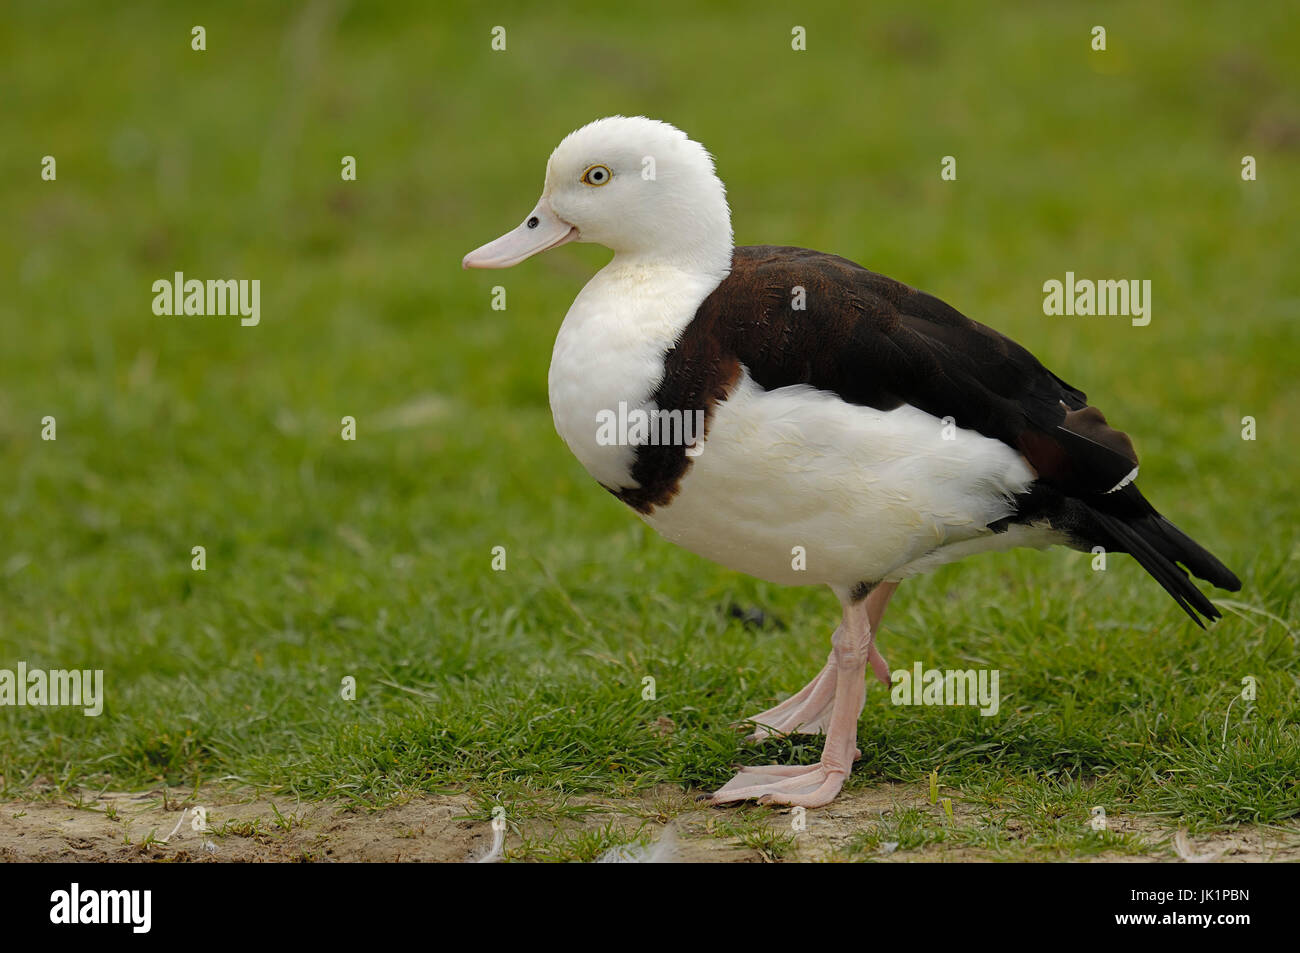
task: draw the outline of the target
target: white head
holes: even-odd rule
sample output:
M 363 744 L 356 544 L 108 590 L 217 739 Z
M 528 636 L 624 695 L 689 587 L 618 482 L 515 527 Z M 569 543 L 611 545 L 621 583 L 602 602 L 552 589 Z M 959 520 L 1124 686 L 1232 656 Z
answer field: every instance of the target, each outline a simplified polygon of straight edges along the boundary
M 464 268 L 506 268 L 542 251 L 573 241 L 600 243 L 616 252 L 616 260 L 641 260 L 722 275 L 731 267 L 732 233 L 725 191 L 707 151 L 672 125 L 648 118 L 615 116 L 598 120 L 569 134 L 552 153 L 547 165 L 544 189 L 538 204 L 519 227 L 464 257 Z

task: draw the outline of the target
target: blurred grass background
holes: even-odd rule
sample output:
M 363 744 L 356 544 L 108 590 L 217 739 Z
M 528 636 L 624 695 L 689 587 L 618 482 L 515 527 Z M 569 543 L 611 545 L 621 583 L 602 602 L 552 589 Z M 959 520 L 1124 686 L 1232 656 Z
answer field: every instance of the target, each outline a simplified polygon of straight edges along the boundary
M 941 770 L 958 791 L 994 804 L 1057 798 L 1051 822 L 1083 812 L 1105 783 L 1115 801 L 1203 826 L 1288 818 L 1299 812 L 1296 441 L 1300 430 L 1300 295 L 1295 218 L 1300 178 L 1300 22 L 1290 4 L 1059 4 L 772 4 L 571 5 L 548 11 L 517 3 L 91 4 L 16 4 L 0 32 L 0 282 L 0 667 L 104 668 L 108 705 L 97 720 L 62 710 L 0 709 L 0 791 L 8 795 L 99 785 L 191 784 L 223 778 L 372 801 L 445 785 L 480 792 L 628 792 L 661 780 L 705 789 L 727 778 L 731 762 L 817 756 L 815 741 L 745 749 L 728 723 L 801 686 L 819 667 L 837 612 L 830 594 L 775 588 L 712 566 L 657 539 L 586 475 L 553 433 L 545 392 L 550 345 L 569 302 L 608 253 L 574 245 L 505 273 L 462 273 L 460 256 L 516 224 L 537 198 L 548 153 L 567 131 L 605 114 L 646 114 L 678 124 L 716 154 L 740 243 L 791 243 L 835 252 L 931 292 L 1021 341 L 1135 437 L 1147 496 L 1242 575 L 1241 606 L 1205 635 L 1126 557 L 1094 575 L 1085 556 L 1063 552 L 982 557 L 902 587 L 880 641 L 892 666 L 999 667 L 1004 714 L 891 708 L 883 690 L 869 692 L 853 786 Z M 1042 282 L 1075 274 L 1153 281 L 1153 322 L 1043 316 Z M 152 315 L 152 282 L 172 276 L 260 278 L 262 321 Z M 1255 716 L 1222 724 L 1243 675 L 1262 683 Z M 759 608 L 786 627 L 749 628 L 727 614 L 730 604 Z M 341 156 L 356 156 L 358 181 L 340 181 Z M 958 181 L 940 181 L 942 156 L 957 157 Z M 193 545 L 207 546 L 207 572 L 190 571 Z M 489 571 L 495 545 L 508 547 L 508 571 Z M 357 701 L 339 700 L 342 676 L 358 678 Z M 1108 50 L 1090 50 L 1092 25 L 1107 27 Z M 57 417 L 58 441 L 40 440 L 42 416 Z M 807 52 L 791 51 L 792 25 L 807 27 Z M 508 288 L 508 310 L 489 309 L 494 284 Z M 1258 182 L 1239 177 L 1244 154 L 1258 159 Z M 641 701 L 642 676 L 657 677 L 658 701 Z M 358 440 L 340 440 L 342 416 L 357 417 Z M 207 28 L 207 51 L 190 50 L 192 25 Z M 507 51 L 490 50 L 493 26 L 507 27 Z M 57 157 L 57 181 L 39 178 L 45 154 Z M 1241 440 L 1242 416 L 1257 418 L 1258 440 Z

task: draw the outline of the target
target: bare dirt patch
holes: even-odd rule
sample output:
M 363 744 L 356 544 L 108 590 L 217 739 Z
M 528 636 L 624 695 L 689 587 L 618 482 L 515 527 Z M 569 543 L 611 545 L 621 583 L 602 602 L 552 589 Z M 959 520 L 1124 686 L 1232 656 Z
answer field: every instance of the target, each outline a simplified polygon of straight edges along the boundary
M 281 798 L 236 799 L 236 795 L 206 791 L 181 803 L 159 790 L 140 794 L 106 793 L 79 805 L 45 800 L 0 805 L 0 860 L 116 862 L 151 861 L 214 862 L 413 861 L 458 862 L 470 859 L 479 843 L 491 844 L 491 831 L 484 824 L 464 819 L 471 807 L 469 798 L 453 796 L 425 798 L 373 812 L 345 808 L 330 802 L 296 802 Z M 207 832 L 195 829 L 196 806 L 204 809 Z
M 475 815 L 475 802 L 466 795 L 421 796 L 375 811 L 334 802 L 303 802 L 213 789 L 179 800 L 174 792 L 106 793 L 79 802 L 48 799 L 0 803 L 0 861 L 171 862 L 473 862 L 489 854 L 494 840 L 491 825 Z M 796 814 L 786 809 L 717 809 L 698 806 L 687 793 L 665 787 L 634 800 L 575 799 L 567 811 L 512 821 L 503 845 L 506 860 L 587 860 L 609 855 L 611 847 L 629 840 L 624 858 L 680 862 L 743 862 L 865 860 L 958 862 L 997 859 L 1075 859 L 1051 852 L 1017 851 L 1018 823 L 1009 820 L 992 847 L 945 842 L 910 845 L 862 836 L 884 829 L 904 811 L 921 812 L 923 822 L 969 832 L 988 827 L 988 813 L 977 806 L 954 801 L 950 820 L 921 785 L 885 784 L 847 793 L 827 808 L 806 812 L 806 828 L 796 831 Z M 1078 859 L 1125 861 L 1300 861 L 1300 831 L 1258 825 L 1178 839 L 1175 830 L 1147 817 L 1108 817 L 1109 830 L 1132 835 L 1137 848 L 1080 855 Z M 194 823 L 200 806 L 207 829 Z

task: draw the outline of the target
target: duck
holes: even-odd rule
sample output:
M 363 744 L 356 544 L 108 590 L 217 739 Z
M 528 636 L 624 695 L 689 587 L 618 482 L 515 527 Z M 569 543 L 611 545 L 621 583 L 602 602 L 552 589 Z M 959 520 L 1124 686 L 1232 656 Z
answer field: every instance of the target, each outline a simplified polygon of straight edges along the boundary
M 753 741 L 796 733 L 825 735 L 817 764 L 746 766 L 706 800 L 715 806 L 744 801 L 815 808 L 833 802 L 861 754 L 856 735 L 866 698 L 866 670 L 888 687 L 891 673 L 876 641 L 887 605 L 904 580 L 979 553 L 1054 546 L 1129 555 L 1202 627 L 1222 614 L 1188 575 L 1233 592 L 1242 584 L 1221 562 L 1158 512 L 1137 488 L 1138 458 L 1129 435 L 1113 427 L 1082 391 L 1054 374 L 1023 346 L 922 291 L 833 254 L 784 245 L 735 246 L 727 194 L 709 151 L 675 126 L 646 116 L 598 119 L 568 134 L 549 156 L 541 197 L 519 226 L 464 256 L 465 269 L 505 269 L 574 241 L 602 245 L 614 255 L 577 294 L 557 333 L 547 380 L 555 431 L 592 477 L 665 539 L 724 567 L 781 585 L 827 585 L 842 608 L 825 665 L 800 692 L 747 719 Z

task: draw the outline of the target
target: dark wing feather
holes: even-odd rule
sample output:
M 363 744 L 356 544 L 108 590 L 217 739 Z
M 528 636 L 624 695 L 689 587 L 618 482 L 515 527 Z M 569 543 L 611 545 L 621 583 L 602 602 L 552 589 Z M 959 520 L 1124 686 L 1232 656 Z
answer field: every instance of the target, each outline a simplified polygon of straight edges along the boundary
M 1074 496 L 1110 491 L 1138 465 L 1129 437 L 1110 427 L 1082 392 L 1053 374 L 1025 349 L 1002 334 L 968 318 L 940 300 L 839 257 L 799 248 L 759 246 L 736 248 L 732 273 L 701 307 L 693 325 L 718 340 L 745 365 L 756 382 L 767 389 L 802 383 L 835 393 L 846 401 L 887 410 L 906 403 L 1003 442 L 1021 452 L 1043 480 Z

